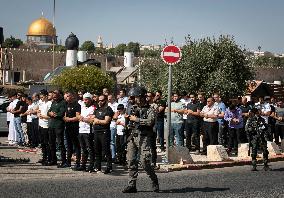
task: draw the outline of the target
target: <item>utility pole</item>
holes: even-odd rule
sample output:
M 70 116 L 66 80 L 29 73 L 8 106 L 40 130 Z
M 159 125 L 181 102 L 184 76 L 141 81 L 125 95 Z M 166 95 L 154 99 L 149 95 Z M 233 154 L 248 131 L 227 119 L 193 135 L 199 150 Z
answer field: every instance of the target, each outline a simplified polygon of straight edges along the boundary
M 1 53 L 0 68 L 2 69 L 2 84 L 5 85 L 5 66 L 4 68 L 2 64 L 3 58 L 2 54 L 3 54 L 2 50 L 2 46 L 0 43 L 0 51 L 1 49 L 0 53 Z
M 55 68 L 55 41 L 56 37 L 55 24 L 55 0 L 53 0 L 53 27 L 55 35 L 53 35 L 53 40 L 52 38 L 53 42 L 53 54 L 52 67 L 53 72 Z

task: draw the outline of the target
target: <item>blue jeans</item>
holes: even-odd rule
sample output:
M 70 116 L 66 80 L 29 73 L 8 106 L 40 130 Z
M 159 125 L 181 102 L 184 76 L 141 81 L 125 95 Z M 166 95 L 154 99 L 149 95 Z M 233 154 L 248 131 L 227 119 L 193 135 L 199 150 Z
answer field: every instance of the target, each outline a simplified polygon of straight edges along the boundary
M 183 137 L 182 124 L 184 123 L 171 123 L 171 130 L 169 136 L 169 146 L 173 146 L 174 144 L 174 136 L 176 136 L 176 145 L 179 146 L 184 146 L 184 141 Z
M 159 141 L 161 148 L 164 148 L 164 121 L 156 121 L 156 125 L 155 127 L 157 135 L 158 135 Z
M 116 157 L 116 128 L 110 128 L 111 134 L 111 140 L 110 144 L 111 152 L 112 159 L 115 159 Z
M 24 143 L 25 141 L 24 134 L 23 136 L 23 131 L 21 125 L 21 117 L 14 117 L 14 123 L 17 136 L 18 134 L 19 139 L 19 143 Z

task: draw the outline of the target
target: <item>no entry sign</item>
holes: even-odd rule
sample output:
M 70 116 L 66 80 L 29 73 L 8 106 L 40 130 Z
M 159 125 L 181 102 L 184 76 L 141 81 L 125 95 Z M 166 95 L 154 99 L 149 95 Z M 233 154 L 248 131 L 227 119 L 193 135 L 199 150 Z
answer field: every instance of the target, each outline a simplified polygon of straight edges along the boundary
M 164 62 L 169 65 L 173 65 L 177 63 L 181 60 L 182 55 L 181 50 L 180 48 L 174 45 L 169 45 L 165 47 L 164 47 L 161 53 L 161 56 Z

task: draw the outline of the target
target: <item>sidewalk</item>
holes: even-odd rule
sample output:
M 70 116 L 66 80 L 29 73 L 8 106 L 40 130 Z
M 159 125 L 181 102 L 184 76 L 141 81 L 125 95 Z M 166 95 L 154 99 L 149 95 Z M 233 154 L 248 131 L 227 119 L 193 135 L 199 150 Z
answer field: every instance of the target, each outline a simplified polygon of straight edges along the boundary
M 165 172 L 185 170 L 195 170 L 208 169 L 228 167 L 236 166 L 251 165 L 251 157 L 244 158 L 240 158 L 235 156 L 230 158 L 226 161 L 218 162 L 212 162 L 208 161 L 206 155 L 197 155 L 191 152 L 190 154 L 194 162 L 193 164 L 162 164 L 162 158 L 165 154 L 165 152 L 158 152 L 158 160 L 159 170 L 156 172 Z M 25 159 L 29 158 L 31 163 L 36 163 L 41 157 L 41 149 L 29 149 L 21 147 L 21 148 L 14 146 L 9 146 L 7 142 L 6 143 L 7 137 L 0 137 L 0 143 L 1 141 L 0 150 L 0 156 L 7 158 L 20 159 Z M 280 161 L 284 161 L 284 152 L 279 155 L 269 156 L 269 161 L 272 162 Z M 262 163 L 262 155 L 258 159 L 258 163 Z

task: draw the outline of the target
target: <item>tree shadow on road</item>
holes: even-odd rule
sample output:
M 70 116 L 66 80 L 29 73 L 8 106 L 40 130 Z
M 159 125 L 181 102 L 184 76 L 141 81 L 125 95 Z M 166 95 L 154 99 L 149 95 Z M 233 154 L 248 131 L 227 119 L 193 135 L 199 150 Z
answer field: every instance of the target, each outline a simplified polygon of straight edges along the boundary
M 172 189 L 164 190 L 160 190 L 159 194 L 160 193 L 182 193 L 193 192 L 197 191 L 204 192 L 209 192 L 222 191 L 226 191 L 231 189 L 229 188 L 214 188 L 210 187 L 198 188 L 190 187 L 186 187 L 184 188 Z
M 272 171 L 284 171 L 284 168 L 280 168 L 278 169 L 272 169 Z

